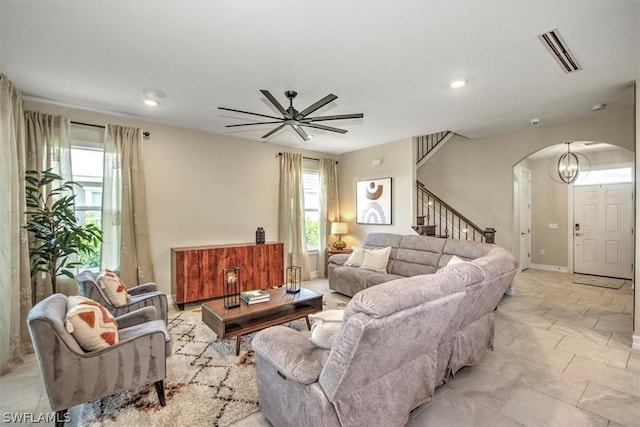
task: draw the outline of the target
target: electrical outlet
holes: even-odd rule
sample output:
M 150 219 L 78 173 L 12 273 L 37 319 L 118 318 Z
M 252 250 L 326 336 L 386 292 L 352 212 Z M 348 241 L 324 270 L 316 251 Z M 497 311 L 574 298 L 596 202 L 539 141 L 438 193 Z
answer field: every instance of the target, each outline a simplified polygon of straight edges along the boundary
M 556 223 L 549 223 L 549 229 L 558 229 L 558 224 Z
M 545 255 L 546 254 L 546 250 L 545 249 L 541 249 L 540 252 L 541 255 Z

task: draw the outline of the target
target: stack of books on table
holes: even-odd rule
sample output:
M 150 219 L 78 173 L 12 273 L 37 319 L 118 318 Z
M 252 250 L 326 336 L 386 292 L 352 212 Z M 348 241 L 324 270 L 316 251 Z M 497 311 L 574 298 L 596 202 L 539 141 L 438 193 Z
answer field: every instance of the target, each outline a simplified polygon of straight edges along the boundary
M 269 292 L 262 290 L 253 290 L 251 291 L 240 292 L 240 297 L 245 303 L 250 305 L 263 302 L 269 302 Z

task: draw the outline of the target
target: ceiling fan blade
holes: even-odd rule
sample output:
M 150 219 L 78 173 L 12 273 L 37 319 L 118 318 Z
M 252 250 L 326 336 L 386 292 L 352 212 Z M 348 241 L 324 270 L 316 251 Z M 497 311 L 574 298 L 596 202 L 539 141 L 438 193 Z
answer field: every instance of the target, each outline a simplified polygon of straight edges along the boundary
M 338 98 L 335 94 L 330 94 L 325 97 L 310 106 L 305 109 L 299 114 L 298 118 L 304 117 L 313 112 L 317 110 L 327 104 Z
M 282 124 L 261 137 L 262 138 L 267 138 L 275 133 L 285 127 L 285 124 Z
M 300 136 L 304 141 L 308 141 L 312 138 L 299 126 L 292 126 L 292 127 Z
M 269 118 L 277 120 L 280 120 L 281 118 L 273 116 L 256 113 L 239 110 L 223 107 L 218 107 L 218 109 L 246 114 Z
M 335 120 L 348 119 L 363 118 L 365 114 L 361 113 L 355 114 L 347 114 L 337 115 L 325 116 L 321 116 L 310 118 L 304 118 L 300 121 L 304 123 L 311 122 L 322 121 Z
M 343 134 L 349 131 L 346 130 L 337 128 L 324 125 L 317 124 L 311 123 L 301 123 L 300 125 L 324 130 L 329 131 L 335 132 Z
M 277 109 L 281 114 L 287 118 L 291 118 L 290 114 L 287 111 L 268 90 L 260 90 L 260 91 Z
M 238 127 L 255 125 L 274 124 L 278 123 L 282 123 L 283 119 L 279 121 L 259 122 L 249 123 L 241 124 L 227 125 L 224 127 Z

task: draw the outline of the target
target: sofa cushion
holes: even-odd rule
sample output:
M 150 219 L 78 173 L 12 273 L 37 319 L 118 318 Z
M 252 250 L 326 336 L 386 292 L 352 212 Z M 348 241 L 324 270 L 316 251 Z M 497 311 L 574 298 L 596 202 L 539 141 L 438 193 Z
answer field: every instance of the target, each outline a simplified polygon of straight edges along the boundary
M 344 314 L 345 310 L 332 309 L 330 310 L 324 310 L 318 313 L 309 315 L 309 319 L 313 322 L 309 339 L 312 343 L 321 348 L 326 349 L 330 349 L 337 334 L 342 327 Z
M 481 257 L 487 254 L 495 245 L 485 243 L 475 242 L 470 240 L 452 239 L 443 239 L 445 242 L 442 254 L 453 255 L 466 259 L 473 259 Z
M 65 328 L 74 338 L 83 350 L 88 351 L 95 351 L 107 348 L 119 342 L 118 327 L 115 317 L 100 304 L 90 299 L 79 296 L 73 296 L 68 298 L 67 303 L 67 312 L 65 318 Z
M 362 246 L 371 248 L 376 247 L 386 247 L 390 246 L 395 248 L 399 247 L 401 241 L 403 236 L 402 235 L 387 233 L 369 233 L 366 237 Z
M 428 274 L 432 274 L 436 272 L 437 268 L 433 266 L 413 263 L 409 262 L 395 260 L 392 264 L 390 270 L 389 268 L 390 273 L 400 276 L 405 277 Z
M 404 310 L 445 294 L 464 292 L 465 288 L 461 280 L 452 272 L 446 272 L 441 274 L 414 276 L 391 281 L 365 289 L 354 296 L 347 306 L 345 317 L 347 319 L 356 313 L 363 313 L 368 316 L 375 319 L 384 317 L 398 311 Z
M 366 286 L 369 287 L 404 277 L 404 276 L 393 274 L 374 273 L 366 276 Z
M 411 249 L 419 251 L 441 254 L 445 245 L 445 239 L 428 236 L 414 235 L 401 236 L 402 238 L 399 247 L 403 249 Z
M 391 251 L 391 247 L 385 247 L 387 248 L 371 249 L 365 249 L 362 263 L 360 267 L 364 269 L 370 270 L 381 273 L 387 273 L 387 265 L 389 257 Z
M 317 347 L 308 340 L 308 333 L 297 331 L 285 326 L 278 325 L 259 331 L 252 340 L 252 345 L 257 353 L 271 363 L 278 372 L 287 378 L 302 384 L 310 384 L 318 380 L 320 374 L 327 361 L 330 351 Z
M 96 281 L 98 285 L 103 292 L 108 302 L 115 307 L 119 307 L 128 304 L 129 298 L 126 286 L 114 271 L 108 269 L 104 269 L 99 274 Z
M 343 265 L 347 266 L 360 267 L 363 261 L 364 257 L 364 249 L 360 247 L 352 247 L 353 252 L 349 255 L 348 259 L 345 261 Z

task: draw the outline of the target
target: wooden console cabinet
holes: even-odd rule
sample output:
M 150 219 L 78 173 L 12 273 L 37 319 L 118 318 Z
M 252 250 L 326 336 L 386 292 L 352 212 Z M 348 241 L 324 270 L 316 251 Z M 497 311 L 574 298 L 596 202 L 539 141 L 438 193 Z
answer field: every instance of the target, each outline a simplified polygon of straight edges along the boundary
M 171 248 L 172 296 L 179 309 L 184 309 L 185 303 L 221 297 L 224 295 L 222 275 L 222 269 L 230 267 L 238 267 L 239 271 L 241 291 L 256 289 L 264 289 L 284 284 L 284 243 L 268 242 L 260 245 L 252 243 L 175 248 Z

